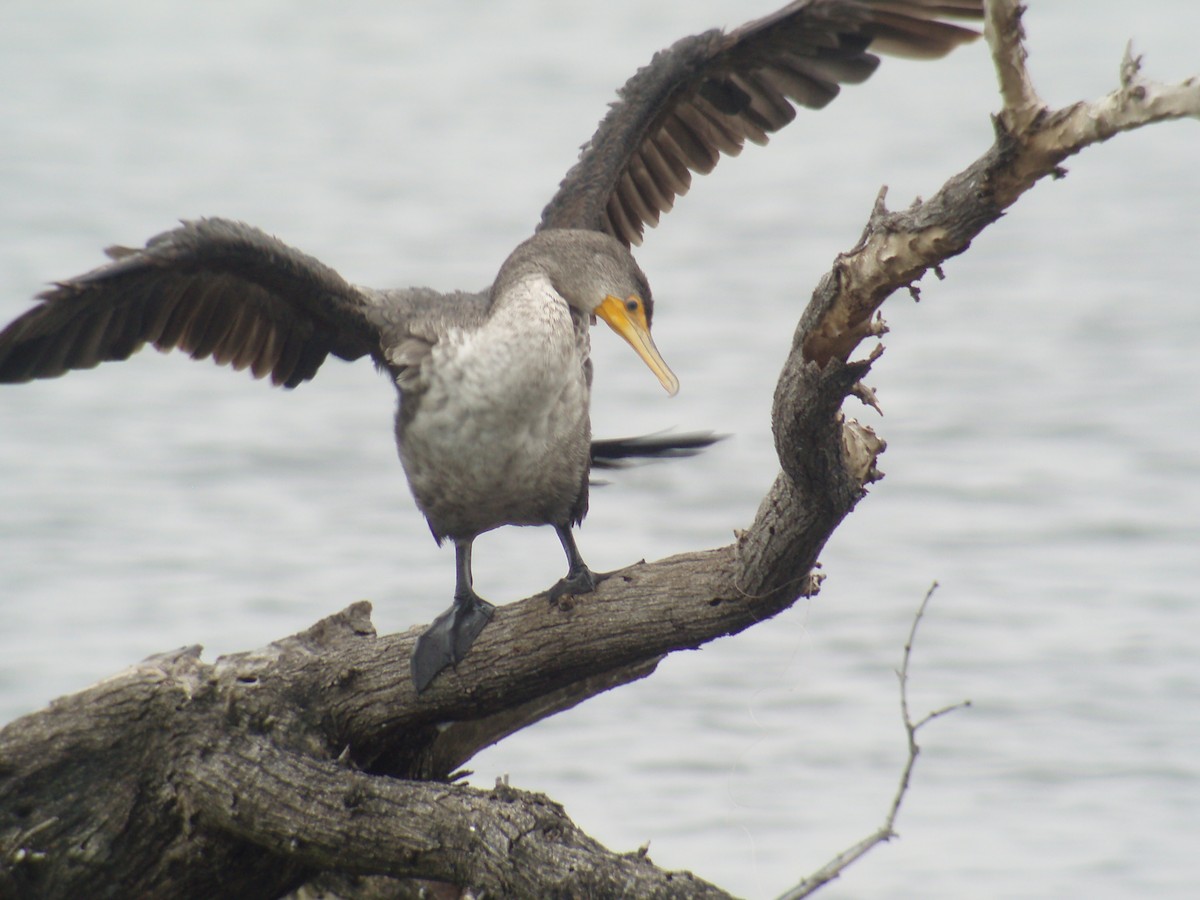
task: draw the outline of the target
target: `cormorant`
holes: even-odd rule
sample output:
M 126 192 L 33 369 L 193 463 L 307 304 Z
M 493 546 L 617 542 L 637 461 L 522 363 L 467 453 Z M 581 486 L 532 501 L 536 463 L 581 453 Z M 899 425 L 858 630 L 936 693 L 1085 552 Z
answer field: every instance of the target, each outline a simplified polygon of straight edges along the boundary
M 862 82 L 880 62 L 869 50 L 936 58 L 978 35 L 944 18 L 981 18 L 982 0 L 800 0 L 727 33 L 716 29 L 681 40 L 658 54 L 628 81 L 545 209 L 534 234 L 515 249 L 485 292 L 441 294 L 427 289 L 378 290 L 350 284 L 329 267 L 249 225 L 216 218 L 185 222 L 137 249 L 111 248 L 107 265 L 57 284 L 39 296 L 41 302 L 0 332 L 0 382 L 21 382 L 128 357 L 147 343 L 233 366 L 291 389 L 314 376 L 329 354 L 348 361 L 367 356 L 392 379 L 400 395 L 395 428 L 400 457 L 415 499 L 439 544 L 449 538 L 457 550 L 454 602 L 418 640 L 411 665 L 418 692 L 465 654 L 494 611 L 472 586 L 471 551 L 476 536 L 503 525 L 553 525 L 567 555 L 568 574 L 551 589 L 554 594 L 591 592 L 597 580 L 577 550 L 571 529 L 586 515 L 591 464 L 589 324 L 599 317 L 629 343 L 671 395 L 679 385 L 650 338 L 653 303 L 647 280 L 629 250 L 689 186 L 692 172 L 709 173 L 722 153 L 736 155 L 746 139 L 760 144 L 795 117 L 794 104 L 819 109 L 835 97 L 841 84 Z M 636 444 L 608 448 L 610 458 L 636 452 Z M 673 441 L 664 437 L 656 449 L 669 452 Z

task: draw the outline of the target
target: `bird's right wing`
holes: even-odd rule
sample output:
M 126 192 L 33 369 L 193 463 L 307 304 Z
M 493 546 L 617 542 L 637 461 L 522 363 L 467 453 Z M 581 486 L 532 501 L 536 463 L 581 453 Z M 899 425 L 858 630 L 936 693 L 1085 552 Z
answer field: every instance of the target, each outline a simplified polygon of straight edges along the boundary
M 209 357 L 238 369 L 249 368 L 256 378 L 270 377 L 275 384 L 292 387 L 312 378 L 329 353 L 347 360 L 378 354 L 381 317 L 376 295 L 353 286 L 327 266 L 253 227 L 223 219 L 191 221 L 151 239 L 143 249 L 110 248 L 111 262 L 83 275 L 59 283 L 39 296 L 41 302 L 0 332 L 0 382 L 19 382 L 58 376 L 69 370 L 93 367 L 104 361 L 124 360 L 148 342 L 163 351 L 178 347 L 197 359 Z

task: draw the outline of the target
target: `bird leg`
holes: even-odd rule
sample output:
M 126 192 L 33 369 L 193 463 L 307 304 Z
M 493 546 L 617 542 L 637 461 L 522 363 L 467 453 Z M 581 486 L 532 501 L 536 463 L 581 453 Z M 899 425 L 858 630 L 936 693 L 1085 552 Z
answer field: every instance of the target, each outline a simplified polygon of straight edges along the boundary
M 493 616 L 495 607 L 474 593 L 471 566 L 472 539 L 455 540 L 456 562 L 456 585 L 453 605 L 437 617 L 429 627 L 417 640 L 411 660 L 412 675 L 418 694 L 424 691 L 439 673 L 448 667 L 456 665 L 463 659 L 478 636 Z
M 609 577 L 608 573 L 595 573 L 587 566 L 578 550 L 570 527 L 557 525 L 555 528 L 568 560 L 569 567 L 567 575 L 550 588 L 549 596 L 552 603 L 562 596 L 589 593 L 603 580 Z

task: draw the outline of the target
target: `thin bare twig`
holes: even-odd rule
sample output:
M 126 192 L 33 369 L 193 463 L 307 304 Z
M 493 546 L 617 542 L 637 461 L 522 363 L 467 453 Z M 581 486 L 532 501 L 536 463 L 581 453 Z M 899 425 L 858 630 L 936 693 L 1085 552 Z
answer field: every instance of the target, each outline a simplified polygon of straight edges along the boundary
M 910 715 L 907 691 L 912 651 L 918 628 L 934 592 L 938 585 L 934 582 L 925 595 L 915 615 L 905 644 L 901 666 L 897 673 L 900 685 L 900 706 L 908 744 L 908 755 L 899 780 L 899 784 L 884 822 L 878 829 L 859 842 L 840 852 L 819 869 L 781 896 L 778 900 L 798 900 L 809 896 L 824 885 L 840 876 L 842 872 L 876 846 L 890 840 L 897 835 L 894 826 L 904 799 L 910 786 L 911 777 L 920 749 L 916 741 L 917 733 L 928 723 L 949 713 L 972 705 L 970 700 L 961 701 L 930 712 L 914 723 Z

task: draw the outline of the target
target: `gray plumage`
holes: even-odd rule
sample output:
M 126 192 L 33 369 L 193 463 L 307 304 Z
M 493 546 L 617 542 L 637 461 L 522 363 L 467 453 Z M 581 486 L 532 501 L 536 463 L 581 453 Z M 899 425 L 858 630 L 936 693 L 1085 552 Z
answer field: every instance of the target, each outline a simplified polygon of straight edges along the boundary
M 467 539 L 502 524 L 571 526 L 581 521 L 587 509 L 590 436 L 589 403 L 591 385 L 590 320 L 596 304 L 608 296 L 639 296 L 648 307 L 651 293 L 644 275 L 622 245 L 597 231 L 557 230 L 540 233 L 518 247 L 501 268 L 485 305 L 488 314 L 473 328 L 443 328 L 435 341 L 409 337 L 384 355 L 403 392 L 396 427 L 398 445 L 411 488 L 437 539 Z
M 487 292 L 442 294 L 428 289 L 378 290 L 352 285 L 327 266 L 249 225 L 215 218 L 187 222 L 150 240 L 143 249 L 111 248 L 106 266 L 57 284 L 39 296 L 41 302 L 0 332 L 0 382 L 23 382 L 126 358 L 146 344 L 208 358 L 291 388 L 313 378 L 329 354 L 348 361 L 368 356 L 391 377 L 399 392 L 396 432 L 399 452 L 414 495 L 436 538 L 454 540 L 458 570 L 455 603 L 421 639 L 413 665 L 419 689 L 463 656 L 492 613 L 471 587 L 470 545 L 476 536 L 500 525 L 554 525 L 568 557 L 569 573 L 555 591 L 587 592 L 596 582 L 574 545 L 571 529 L 587 513 L 589 468 L 605 454 L 590 443 L 589 325 L 598 314 L 627 340 L 672 394 L 678 386 L 648 336 L 654 305 L 645 277 L 628 251 L 690 185 L 691 172 L 710 172 L 722 154 L 737 154 L 746 140 L 761 143 L 795 116 L 794 104 L 820 109 L 836 95 L 840 84 L 861 82 L 879 65 L 867 48 L 927 57 L 941 56 L 977 34 L 941 19 L 981 17 L 981 0 L 801 0 L 730 32 L 712 31 L 678 41 L 631 77 L 543 212 L 536 233 L 510 255 Z M 614 460 L 637 452 L 638 443 L 610 447 Z M 670 440 L 642 445 L 660 456 L 673 452 Z

